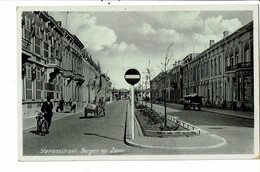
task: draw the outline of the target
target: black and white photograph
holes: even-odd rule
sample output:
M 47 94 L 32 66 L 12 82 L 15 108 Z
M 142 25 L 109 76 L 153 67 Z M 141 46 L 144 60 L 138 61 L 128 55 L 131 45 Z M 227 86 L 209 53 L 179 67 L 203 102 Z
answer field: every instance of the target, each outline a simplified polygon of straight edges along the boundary
M 231 159 L 253 159 L 259 157 L 259 103 L 258 14 L 258 5 L 248 5 L 148 6 L 97 6 L 61 7 L 17 7 L 17 50 L 19 93 L 18 103 L 20 108 L 18 113 L 19 125 L 19 161 L 40 160 L 126 160 Z

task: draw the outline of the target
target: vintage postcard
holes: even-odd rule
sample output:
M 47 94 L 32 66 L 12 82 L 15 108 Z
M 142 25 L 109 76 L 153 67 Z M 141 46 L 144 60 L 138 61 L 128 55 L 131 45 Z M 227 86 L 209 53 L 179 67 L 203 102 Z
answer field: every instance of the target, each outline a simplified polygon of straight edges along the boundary
M 19 85 L 19 161 L 68 160 L 162 160 L 193 159 L 256 159 L 259 155 L 259 107 L 258 6 L 253 4 L 247 5 L 220 5 L 185 5 L 123 6 L 97 6 L 17 7 L 18 77 Z

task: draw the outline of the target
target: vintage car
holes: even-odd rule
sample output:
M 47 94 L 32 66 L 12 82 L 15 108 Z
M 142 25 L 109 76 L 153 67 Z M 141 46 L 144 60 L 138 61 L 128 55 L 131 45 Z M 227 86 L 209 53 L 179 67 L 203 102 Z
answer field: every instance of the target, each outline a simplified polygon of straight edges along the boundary
M 192 95 L 188 95 L 184 96 L 184 109 L 191 109 L 195 110 L 196 106 L 198 109 L 199 110 L 200 110 L 202 105 L 202 98 L 204 97 L 200 96 L 196 95 L 198 94 L 190 94 Z

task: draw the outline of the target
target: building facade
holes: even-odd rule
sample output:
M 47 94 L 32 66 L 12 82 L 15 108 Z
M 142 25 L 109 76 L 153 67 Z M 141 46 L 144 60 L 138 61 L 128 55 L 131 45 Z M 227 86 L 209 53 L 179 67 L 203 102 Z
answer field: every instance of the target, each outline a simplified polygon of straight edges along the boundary
M 35 111 L 40 109 L 41 105 L 45 101 L 47 96 L 51 96 L 55 106 L 57 106 L 58 102 L 62 97 L 66 103 L 70 99 L 76 103 L 77 107 L 81 107 L 86 102 L 90 99 L 91 101 L 97 96 L 97 92 L 101 84 L 99 84 L 101 73 L 100 66 L 95 63 L 85 49 L 83 44 L 76 36 L 69 33 L 66 29 L 61 27 L 61 22 L 57 21 L 46 12 L 28 12 L 22 12 L 21 28 L 22 36 L 21 44 L 22 52 L 21 56 L 22 72 L 22 76 L 21 80 L 22 86 L 22 100 L 23 114 L 27 116 L 35 116 Z M 105 96 L 100 94 L 99 96 Z
M 253 29 L 253 22 L 251 22 L 229 35 L 228 31 L 223 32 L 223 39 L 215 43 L 215 40 L 210 40 L 210 46 L 201 53 L 196 53 L 190 54 L 183 59 L 183 63 L 180 65 L 178 70 L 174 68 L 167 73 L 167 77 L 173 79 L 167 82 L 169 92 L 171 87 L 170 83 L 177 88 L 175 92 L 170 93 L 170 97 L 166 100 L 173 102 L 177 99 L 190 94 L 195 93 L 203 97 L 203 104 L 206 106 L 221 107 L 236 110 L 253 110 L 254 100 L 254 90 L 253 85 L 254 81 L 253 72 Z M 158 84 L 157 91 L 159 95 L 163 87 L 163 84 Z M 158 81 L 158 77 L 152 80 L 151 85 Z M 178 76 L 180 76 L 179 85 L 178 82 Z

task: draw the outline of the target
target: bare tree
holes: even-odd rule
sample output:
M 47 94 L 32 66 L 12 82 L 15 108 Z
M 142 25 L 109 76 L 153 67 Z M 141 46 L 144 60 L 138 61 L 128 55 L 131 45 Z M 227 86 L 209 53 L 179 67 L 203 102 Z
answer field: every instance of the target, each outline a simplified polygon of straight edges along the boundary
M 163 91 L 164 95 L 163 93 L 164 97 L 164 126 L 166 129 L 167 125 L 167 120 L 166 105 L 166 78 L 167 72 L 171 66 L 170 63 L 171 57 L 173 56 L 172 54 L 169 58 L 169 55 L 168 55 L 170 47 L 174 44 L 172 43 L 168 46 L 165 57 L 164 62 L 161 62 L 161 66 L 157 66 L 162 70 L 163 74 L 164 80 L 164 87 Z
M 150 85 L 150 88 L 149 86 L 150 90 L 150 96 L 151 106 L 151 110 L 153 109 L 152 106 L 152 93 L 151 78 L 155 77 L 154 76 L 154 71 L 151 67 L 150 69 L 150 61 L 149 59 L 148 66 L 149 67 L 147 67 L 145 72 L 142 73 L 145 75 L 146 83 L 145 81 L 146 89 L 149 87 L 146 85 Z

